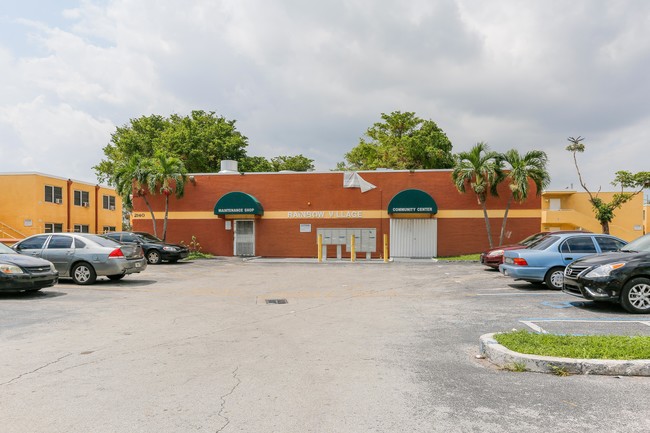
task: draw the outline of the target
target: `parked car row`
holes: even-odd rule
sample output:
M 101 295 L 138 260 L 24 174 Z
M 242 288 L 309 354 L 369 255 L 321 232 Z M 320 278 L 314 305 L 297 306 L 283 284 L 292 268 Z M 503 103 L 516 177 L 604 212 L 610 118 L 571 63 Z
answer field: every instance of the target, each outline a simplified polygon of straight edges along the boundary
M 590 300 L 620 303 L 625 310 L 632 313 L 650 313 L 650 234 L 641 237 L 629 243 L 616 237 L 605 234 L 566 232 L 552 232 L 543 235 L 540 233 L 526 239 L 536 238 L 525 246 L 513 249 L 507 247 L 501 248 L 504 261 L 497 267 L 502 273 L 515 279 L 536 283 L 544 283 L 547 287 Z M 487 266 L 494 268 L 493 264 L 487 260 L 489 251 L 481 255 L 481 262 Z
M 112 280 L 120 280 L 127 275 L 144 271 L 148 264 L 158 264 L 165 260 L 172 263 L 188 256 L 190 252 L 186 246 L 168 244 L 157 238 L 146 233 L 119 232 L 100 235 L 81 233 L 53 233 L 33 235 L 18 242 L 10 248 L 0 243 L 0 291 L 36 291 L 56 284 L 59 278 L 71 278 L 75 284 L 86 285 L 93 284 L 99 276 L 104 276 Z

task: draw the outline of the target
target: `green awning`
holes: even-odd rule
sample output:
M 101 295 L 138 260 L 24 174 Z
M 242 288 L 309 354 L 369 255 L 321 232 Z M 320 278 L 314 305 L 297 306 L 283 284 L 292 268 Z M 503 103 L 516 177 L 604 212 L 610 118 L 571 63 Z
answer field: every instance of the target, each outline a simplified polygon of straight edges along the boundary
M 393 197 L 389 203 L 388 208 L 388 214 L 401 214 L 405 213 L 412 214 L 416 213 L 421 214 L 436 214 L 438 210 L 435 200 L 427 193 L 421 190 L 415 189 L 408 189 L 400 192 Z
M 214 215 L 221 215 L 246 214 L 253 215 L 263 215 L 264 211 L 260 202 L 252 195 L 242 192 L 231 192 L 224 195 L 219 199 L 214 208 Z

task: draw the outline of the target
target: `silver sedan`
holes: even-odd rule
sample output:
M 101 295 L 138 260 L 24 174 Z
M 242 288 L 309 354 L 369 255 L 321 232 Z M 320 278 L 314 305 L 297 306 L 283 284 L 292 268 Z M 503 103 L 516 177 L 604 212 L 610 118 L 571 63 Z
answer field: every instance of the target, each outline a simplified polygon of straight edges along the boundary
M 141 272 L 148 266 L 142 248 L 138 245 L 125 245 L 97 235 L 80 233 L 52 233 L 31 236 L 15 244 L 12 248 L 18 253 L 46 259 L 53 263 L 59 273 L 60 277 L 70 277 L 77 284 L 84 285 L 93 284 L 99 276 L 105 276 L 112 280 L 119 280 L 128 274 Z

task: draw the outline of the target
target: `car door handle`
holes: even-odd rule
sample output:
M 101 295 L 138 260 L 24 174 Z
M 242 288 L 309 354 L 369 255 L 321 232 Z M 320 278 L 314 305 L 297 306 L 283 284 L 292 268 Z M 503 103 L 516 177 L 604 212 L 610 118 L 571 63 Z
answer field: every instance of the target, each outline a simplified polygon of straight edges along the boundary
M 565 260 L 573 260 L 573 258 L 571 257 L 566 257 Z

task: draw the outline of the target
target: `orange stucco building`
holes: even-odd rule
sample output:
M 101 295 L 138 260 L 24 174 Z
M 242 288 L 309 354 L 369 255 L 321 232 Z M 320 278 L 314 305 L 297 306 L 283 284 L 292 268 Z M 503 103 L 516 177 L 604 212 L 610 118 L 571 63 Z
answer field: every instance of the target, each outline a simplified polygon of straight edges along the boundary
M 0 188 L 2 200 L 0 200 L 0 241 L 10 244 L 30 235 L 47 232 L 79 232 L 100 233 L 122 229 L 122 202 L 114 188 L 40 173 L 30 172 L 28 173 L 0 173 Z
M 361 178 L 341 172 L 238 173 L 196 174 L 190 176 L 182 199 L 170 198 L 167 241 L 190 243 L 192 236 L 196 237 L 204 252 L 222 256 L 247 255 L 270 257 L 316 257 L 318 235 L 322 234 L 326 258 L 350 257 L 351 237 L 355 235 L 355 245 L 358 257 L 383 258 L 383 238 L 387 234 L 390 257 L 440 257 L 484 251 L 488 245 L 483 213 L 474 193 L 459 194 L 451 179 L 451 170 L 427 170 L 409 171 L 377 170 L 357 173 Z M 541 223 L 541 197 L 536 195 L 533 185 L 530 197 L 524 204 L 513 204 L 509 214 L 506 242 L 516 241 L 538 231 Z M 489 198 L 488 207 L 494 243 L 498 242 L 502 219 L 507 200 L 507 186 L 502 184 L 500 198 Z M 153 233 L 151 218 L 142 198 L 134 197 L 133 229 Z M 164 197 L 159 194 L 147 197 L 154 209 L 160 237 L 164 210 Z

